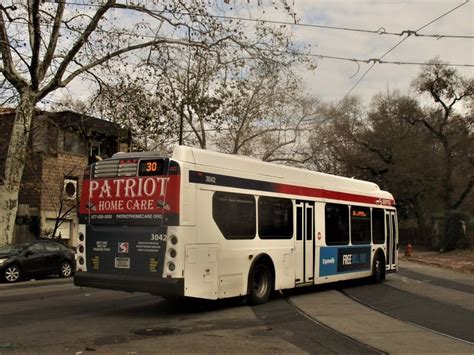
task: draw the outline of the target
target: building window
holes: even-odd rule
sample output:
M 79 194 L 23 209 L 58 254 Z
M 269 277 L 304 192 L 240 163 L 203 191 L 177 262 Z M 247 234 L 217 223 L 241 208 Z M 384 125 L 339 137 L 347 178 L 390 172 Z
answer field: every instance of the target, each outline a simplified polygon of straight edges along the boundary
M 64 152 L 81 155 L 87 155 L 87 142 L 86 142 L 84 137 L 78 132 L 72 132 L 66 131 L 64 135 Z
M 227 239 L 253 239 L 256 234 L 256 204 L 254 196 L 242 194 L 223 192 L 215 192 L 213 198 L 213 218 L 222 234 Z
M 89 144 L 89 156 L 101 156 L 101 143 L 96 141 L 90 141 Z
M 372 209 L 372 223 L 373 239 L 373 243 L 376 244 L 384 244 L 385 242 L 385 234 L 384 215 L 385 213 L 383 209 L 374 209 L 376 208 Z
M 325 209 L 325 225 L 326 245 L 345 245 L 349 244 L 349 209 L 347 205 L 333 204 L 326 204 Z
M 258 224 L 259 236 L 263 239 L 291 239 L 293 235 L 293 205 L 291 199 L 286 199 L 270 197 L 260 197 L 258 203 L 258 213 L 259 219 Z
M 370 213 L 370 208 L 366 207 L 351 206 L 351 240 L 352 244 L 371 244 L 371 236 Z

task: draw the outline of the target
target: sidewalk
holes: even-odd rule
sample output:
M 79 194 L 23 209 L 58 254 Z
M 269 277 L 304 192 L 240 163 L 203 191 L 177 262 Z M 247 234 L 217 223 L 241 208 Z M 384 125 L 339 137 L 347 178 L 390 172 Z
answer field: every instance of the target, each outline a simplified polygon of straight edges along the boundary
M 411 256 L 407 257 L 403 255 L 403 251 L 400 251 L 400 261 L 410 261 L 422 264 L 434 266 L 440 268 L 449 269 L 465 273 L 474 274 L 474 249 L 468 249 L 466 250 L 456 250 L 444 253 L 432 251 L 419 251 L 415 250 Z
M 302 311 L 315 320 L 364 344 L 388 353 L 474 353 L 474 344 L 434 332 L 430 330 L 396 319 L 365 306 L 347 297 L 335 290 L 299 295 L 291 297 L 291 301 Z M 401 266 L 421 274 L 434 275 L 439 278 L 445 278 L 472 285 L 474 276 L 470 274 L 465 274 L 407 261 L 402 261 Z
M 364 306 L 348 298 L 337 291 L 333 290 L 322 293 L 309 294 L 292 297 L 291 301 L 312 318 L 319 322 L 360 342 L 387 353 L 467 353 L 472 354 L 474 350 L 474 345 L 439 334 L 401 321 Z
M 412 260 L 412 258 L 400 258 L 399 262 L 399 266 L 405 269 L 409 269 L 410 271 L 426 275 L 432 277 L 449 280 L 449 281 L 474 286 L 474 274 L 465 272 L 461 272 L 453 269 L 452 268 L 442 267 L 436 264 L 431 263 L 426 260 L 421 261 L 417 260 Z

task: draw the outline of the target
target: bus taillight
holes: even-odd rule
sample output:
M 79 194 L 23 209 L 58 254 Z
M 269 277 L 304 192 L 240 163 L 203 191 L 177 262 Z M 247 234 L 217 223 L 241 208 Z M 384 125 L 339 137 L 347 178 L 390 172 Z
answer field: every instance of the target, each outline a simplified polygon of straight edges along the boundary
M 79 228 L 78 238 L 78 242 L 79 242 L 76 247 L 76 267 L 77 271 L 86 271 L 85 254 L 85 229 L 83 225 L 80 225 Z

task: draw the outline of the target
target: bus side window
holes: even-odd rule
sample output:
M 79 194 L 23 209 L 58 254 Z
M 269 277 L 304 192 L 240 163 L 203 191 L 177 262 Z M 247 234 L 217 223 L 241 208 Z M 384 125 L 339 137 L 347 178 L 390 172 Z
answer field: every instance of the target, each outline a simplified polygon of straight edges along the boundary
M 255 197 L 251 195 L 223 192 L 215 192 L 213 198 L 213 204 L 212 208 L 213 218 L 222 234 L 227 239 L 253 239 L 256 234 L 256 206 Z
M 373 208 L 372 211 L 372 223 L 373 239 L 373 243 L 376 244 L 384 244 L 385 242 L 385 231 L 384 216 L 385 214 L 383 209 Z
M 263 196 L 259 198 L 258 205 L 259 226 L 258 227 L 260 239 L 291 239 L 293 235 L 293 205 L 291 200 L 287 199 L 271 197 L 265 197 Z
M 370 214 L 370 208 L 365 207 L 351 206 L 351 244 L 371 244 L 371 237 Z
M 325 207 L 325 225 L 326 245 L 345 245 L 349 244 L 349 209 L 347 205 L 336 204 L 332 204 L 328 203 Z

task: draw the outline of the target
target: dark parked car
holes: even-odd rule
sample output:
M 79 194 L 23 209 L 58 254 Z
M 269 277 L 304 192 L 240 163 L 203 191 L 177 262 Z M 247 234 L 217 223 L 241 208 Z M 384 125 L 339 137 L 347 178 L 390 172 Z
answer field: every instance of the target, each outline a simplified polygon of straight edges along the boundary
M 57 274 L 61 277 L 68 277 L 73 274 L 75 267 L 75 256 L 73 251 L 60 243 L 44 240 L 46 241 L 40 241 L 12 244 L 0 247 L 0 278 L 7 282 L 15 282 L 23 278 L 42 276 Z

